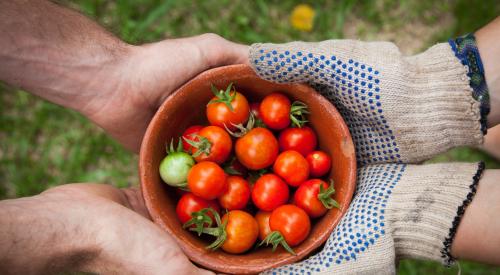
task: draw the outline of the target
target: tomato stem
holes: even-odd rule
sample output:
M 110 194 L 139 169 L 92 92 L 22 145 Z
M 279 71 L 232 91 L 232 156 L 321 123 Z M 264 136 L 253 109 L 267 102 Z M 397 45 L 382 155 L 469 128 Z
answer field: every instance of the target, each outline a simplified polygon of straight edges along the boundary
M 293 126 L 300 128 L 305 125 L 308 121 L 305 116 L 310 113 L 306 104 L 300 101 L 294 101 L 291 106 L 290 114 L 290 118 Z
M 166 148 L 167 154 L 169 154 L 177 152 L 182 152 L 183 150 L 183 146 L 182 141 L 180 138 L 176 149 L 174 147 L 174 143 L 172 138 L 169 146 L 165 146 L 168 148 Z
M 209 207 L 210 208 L 205 208 L 199 211 L 192 214 L 193 218 L 189 221 L 183 226 L 185 228 L 191 225 L 185 225 L 195 218 L 193 215 L 194 214 L 202 211 L 204 215 L 203 219 L 210 218 L 210 223 L 207 228 L 203 226 L 203 223 L 200 224 L 195 222 L 191 224 L 196 224 L 197 228 L 189 228 L 190 231 L 198 232 L 199 237 L 202 233 L 217 237 L 215 241 L 206 247 L 208 249 L 215 250 L 222 246 L 227 238 L 226 225 L 227 227 L 228 218 L 222 224 L 220 216 L 213 208 Z M 217 227 L 209 228 L 212 224 L 212 219 L 205 213 L 209 211 L 212 213 L 216 221 Z
M 218 90 L 212 83 L 211 85 L 211 89 L 214 94 L 217 98 L 217 99 L 210 100 L 208 104 L 220 103 L 224 103 L 230 110 L 231 112 L 235 112 L 231 104 L 234 99 L 235 99 L 236 95 L 236 91 L 235 90 L 232 94 L 231 92 L 231 88 L 232 90 L 233 83 L 231 82 L 227 87 L 225 91 L 223 90 Z
M 205 137 L 196 134 L 192 134 L 191 136 L 198 139 L 198 141 L 192 140 L 185 137 L 183 137 L 184 141 L 186 141 L 188 144 L 197 149 L 195 153 L 191 155 L 194 157 L 197 157 L 204 153 L 204 154 L 209 155 L 211 151 L 212 143 Z
M 325 208 L 330 209 L 334 208 L 332 207 L 340 208 L 340 205 L 331 197 L 334 193 L 335 195 L 334 182 L 332 178 L 330 181 L 330 186 L 326 189 L 324 189 L 322 182 L 319 186 L 319 192 L 317 198 L 321 201 Z
M 242 174 L 242 173 L 238 171 L 231 165 L 226 165 L 228 166 L 224 167 L 224 172 L 229 175 L 234 175 L 241 176 Z
M 268 245 L 272 244 L 273 248 L 272 249 L 273 253 L 275 251 L 278 245 L 282 245 L 284 249 L 293 255 L 297 255 L 294 251 L 288 244 L 281 233 L 278 231 L 273 231 L 267 235 L 265 239 L 260 242 L 258 246 L 260 246 L 264 244 Z
M 191 225 L 195 225 L 195 227 L 189 229 L 193 231 L 197 232 L 199 237 L 203 232 L 202 233 L 203 229 L 204 228 L 206 224 L 208 228 L 209 227 L 213 224 L 212 218 L 206 213 L 212 208 L 205 208 L 198 211 L 191 213 L 192 218 L 185 223 L 183 224 L 183 228 L 187 228 L 193 226 Z
M 252 112 L 250 112 L 248 120 L 246 126 L 244 126 L 241 124 L 231 124 L 239 131 L 231 131 L 224 123 L 224 126 L 227 132 L 232 136 L 238 138 L 243 136 L 255 127 L 255 117 Z

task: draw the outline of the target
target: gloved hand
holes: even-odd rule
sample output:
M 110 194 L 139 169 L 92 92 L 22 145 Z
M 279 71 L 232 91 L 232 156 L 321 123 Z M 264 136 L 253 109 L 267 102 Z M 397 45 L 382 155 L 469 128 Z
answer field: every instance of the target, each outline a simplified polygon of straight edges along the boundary
M 389 164 L 369 165 L 358 170 L 358 185 L 356 194 L 346 214 L 330 236 L 321 252 L 301 262 L 277 268 L 266 272 L 270 274 L 333 274 L 395 274 L 395 261 L 402 258 L 415 258 L 436 260 L 448 264 L 453 260 L 450 254 L 451 244 L 462 215 L 475 194 L 477 184 L 484 168 L 483 164 L 455 164 L 412 165 L 400 164 Z
M 350 129 L 356 148 L 358 161 L 361 165 L 377 163 L 415 163 L 429 158 L 450 148 L 462 145 L 476 145 L 482 143 L 483 134 L 486 130 L 486 116 L 489 110 L 489 101 L 482 66 L 473 35 L 438 44 L 420 54 L 407 57 L 402 55 L 398 48 L 390 42 L 364 42 L 349 40 L 332 40 L 316 43 L 295 42 L 284 44 L 253 44 L 250 51 L 250 62 L 257 74 L 268 80 L 278 82 L 307 82 L 335 104 L 343 116 Z

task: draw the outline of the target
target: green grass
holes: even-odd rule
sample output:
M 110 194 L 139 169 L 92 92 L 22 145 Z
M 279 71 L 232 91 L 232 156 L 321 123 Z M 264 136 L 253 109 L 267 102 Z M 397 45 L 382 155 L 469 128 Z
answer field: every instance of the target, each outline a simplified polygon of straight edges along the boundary
M 59 1 L 78 10 L 93 18 L 127 42 L 135 44 L 208 32 L 218 33 L 228 39 L 244 43 L 267 42 L 282 42 L 296 40 L 314 41 L 335 38 L 357 38 L 373 40 L 392 39 L 408 52 L 415 52 L 450 37 L 475 30 L 500 14 L 500 6 L 496 0 L 462 0 L 450 1 L 414 0 L 350 1 L 346 0 L 328 1 L 301 1 L 310 4 L 316 9 L 315 26 L 312 32 L 300 32 L 291 28 L 288 19 L 292 9 L 300 1 L 266 1 L 262 0 L 248 1 L 215 0 L 205 1 L 141 0 L 118 0 L 114 1 L 98 0 Z M 125 150 L 79 114 L 41 100 L 25 92 L 9 88 L 0 84 L 0 198 L 11 198 L 36 194 L 52 186 L 65 183 L 86 181 L 105 182 L 119 186 L 137 185 L 137 157 Z M 471 161 L 486 160 L 487 168 L 500 168 L 500 163 L 478 150 L 469 148 L 458 148 L 435 158 L 432 162 L 451 161 Z M 400 263 L 399 274 L 457 274 L 457 268 L 448 269 L 429 261 L 405 260 Z M 461 263 L 462 274 L 500 274 L 499 269 L 473 263 Z

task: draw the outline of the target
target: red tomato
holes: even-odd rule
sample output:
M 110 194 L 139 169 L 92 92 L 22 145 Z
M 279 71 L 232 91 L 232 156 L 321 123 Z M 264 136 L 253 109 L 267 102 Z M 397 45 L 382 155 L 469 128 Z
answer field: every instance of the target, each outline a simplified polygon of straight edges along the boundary
M 268 127 L 272 129 L 279 130 L 283 129 L 289 126 L 290 122 L 290 118 L 291 104 L 290 100 L 284 95 L 279 93 L 272 93 L 264 98 L 261 102 L 259 112 L 260 116 L 263 121 Z
M 255 219 L 256 219 L 259 226 L 259 238 L 261 241 L 265 239 L 271 232 L 270 226 L 269 223 L 269 217 L 270 219 L 271 212 L 260 211 L 255 215 Z
M 228 186 L 226 191 L 219 197 L 219 201 L 222 207 L 228 210 L 237 210 L 245 208 L 249 200 L 250 196 L 250 186 L 246 180 L 239 176 L 229 176 L 227 179 L 227 184 Z
M 305 211 L 298 207 L 290 204 L 286 204 L 279 207 L 274 210 L 271 214 L 269 221 L 270 227 L 272 231 L 277 231 L 281 233 L 287 243 L 291 246 L 295 246 L 301 243 L 309 234 L 311 225 L 310 220 L 308 216 Z
M 225 230 L 227 234 L 226 238 L 222 246 L 223 250 L 230 253 L 236 254 L 245 252 L 253 246 L 258 236 L 259 232 L 258 224 L 254 217 L 246 212 L 239 210 L 234 210 L 229 212 L 222 217 L 222 224 L 227 220 L 227 224 Z
M 224 128 L 224 125 L 231 130 L 237 129 L 234 125 L 242 124 L 247 121 L 249 114 L 249 104 L 247 100 L 241 93 L 234 91 L 234 90 L 230 92 L 231 84 L 226 92 L 221 91 L 208 103 L 206 111 L 207 117 L 210 124 Z M 231 108 L 228 106 L 230 104 Z
M 260 103 L 256 102 L 252 102 L 254 103 L 250 103 L 250 112 L 254 115 L 255 119 L 260 119 Z
M 312 177 L 321 177 L 328 173 L 331 167 L 331 158 L 325 152 L 321 151 L 315 151 L 311 153 L 309 153 L 306 157 L 306 159 L 309 165 L 311 178 Z
M 178 217 L 181 223 L 183 224 L 190 220 L 192 216 L 190 215 L 193 213 L 209 207 L 213 208 L 216 212 L 220 211 L 219 207 L 216 201 L 211 201 L 200 198 L 191 193 L 185 193 L 180 199 L 177 204 L 176 211 Z M 212 219 L 214 223 L 216 223 L 212 213 L 208 211 L 208 214 Z
M 317 145 L 317 138 L 315 132 L 309 127 L 305 126 L 300 128 L 288 128 L 281 132 L 279 136 L 279 143 L 281 151 L 289 150 L 293 150 L 297 151 L 303 155 L 304 157 L 315 149 Z
M 182 135 L 181 140 L 182 138 L 183 147 L 184 151 L 190 153 L 191 153 L 191 149 L 192 147 L 187 141 L 186 143 L 186 139 L 195 142 L 200 140 L 194 135 L 197 135 L 199 131 L 204 127 L 200 125 L 194 125 L 187 128 Z
M 277 207 L 286 203 L 289 197 L 289 189 L 286 183 L 279 177 L 273 174 L 265 174 L 258 179 L 255 183 L 252 189 L 252 200 L 256 207 L 262 210 L 267 211 L 271 211 Z
M 202 198 L 209 200 L 215 199 L 225 192 L 227 188 L 227 182 L 226 175 L 223 170 L 220 166 L 213 162 L 208 161 L 204 161 L 194 165 L 190 170 L 188 174 L 187 181 L 187 185 L 190 191 L 196 195 Z
M 255 119 L 255 126 L 258 127 L 266 127 L 266 126 L 262 120 L 261 116 L 260 115 L 260 103 L 251 103 L 250 106 L 250 111 L 253 115 Z
M 293 150 L 289 150 L 281 153 L 277 158 L 274 164 L 273 169 L 274 173 L 275 173 L 281 177 L 290 185 L 295 187 L 300 185 L 300 184 L 308 179 L 309 175 L 309 166 L 306 160 L 299 152 Z
M 310 217 L 314 218 L 319 217 L 325 214 L 328 208 L 324 206 L 334 200 L 330 196 L 334 194 L 334 190 L 328 194 L 323 199 L 321 195 L 322 195 L 329 191 L 329 185 L 325 182 L 319 179 L 312 179 L 303 183 L 296 191 L 294 195 L 294 204 L 303 209 Z M 323 194 L 320 194 L 320 184 L 323 190 Z
M 230 136 L 224 129 L 217 126 L 207 126 L 200 130 L 197 134 L 201 137 L 198 142 L 198 146 L 193 146 L 193 151 L 192 153 L 196 162 L 207 161 L 212 161 L 221 164 L 226 161 L 230 154 L 232 147 L 232 141 Z
M 273 164 L 278 154 L 278 142 L 270 130 L 258 127 L 251 130 L 242 137 L 237 139 L 235 147 L 235 152 L 239 162 L 249 169 L 258 170 L 269 166 Z

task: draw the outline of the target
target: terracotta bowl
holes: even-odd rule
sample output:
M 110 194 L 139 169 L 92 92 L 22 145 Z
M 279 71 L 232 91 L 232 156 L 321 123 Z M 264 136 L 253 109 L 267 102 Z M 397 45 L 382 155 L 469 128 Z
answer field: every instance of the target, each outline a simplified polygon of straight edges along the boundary
M 258 273 L 267 269 L 295 262 L 305 257 L 323 244 L 348 208 L 355 188 L 356 166 L 354 147 L 349 131 L 341 116 L 332 104 L 310 87 L 302 84 L 294 84 L 288 85 L 272 83 L 261 79 L 247 65 L 234 65 L 213 69 L 205 72 L 190 81 L 169 97 L 159 109 L 149 125 L 141 147 L 139 167 L 142 193 L 147 207 L 154 221 L 174 238 L 185 253 L 192 261 L 205 268 L 225 273 L 238 274 Z M 240 255 L 229 254 L 222 251 L 210 251 L 205 248 L 208 242 L 183 229 L 176 215 L 175 209 L 178 198 L 175 190 L 163 183 L 158 172 L 160 162 L 166 155 L 165 144 L 173 138 L 179 137 L 186 128 L 193 124 L 205 123 L 205 106 L 213 95 L 209 88 L 211 83 L 219 87 L 226 87 L 230 82 L 234 83 L 237 90 L 243 93 L 250 101 L 262 99 L 267 94 L 278 91 L 287 95 L 292 99 L 302 101 L 308 105 L 311 112 L 309 119 L 318 136 L 320 148 L 332 156 L 332 167 L 330 177 L 334 179 L 336 192 L 335 197 L 342 207 L 328 211 L 326 215 L 314 221 L 309 237 L 302 243 L 294 248 L 297 255 L 292 255 L 281 249 L 272 252 L 270 248 L 259 248 Z

